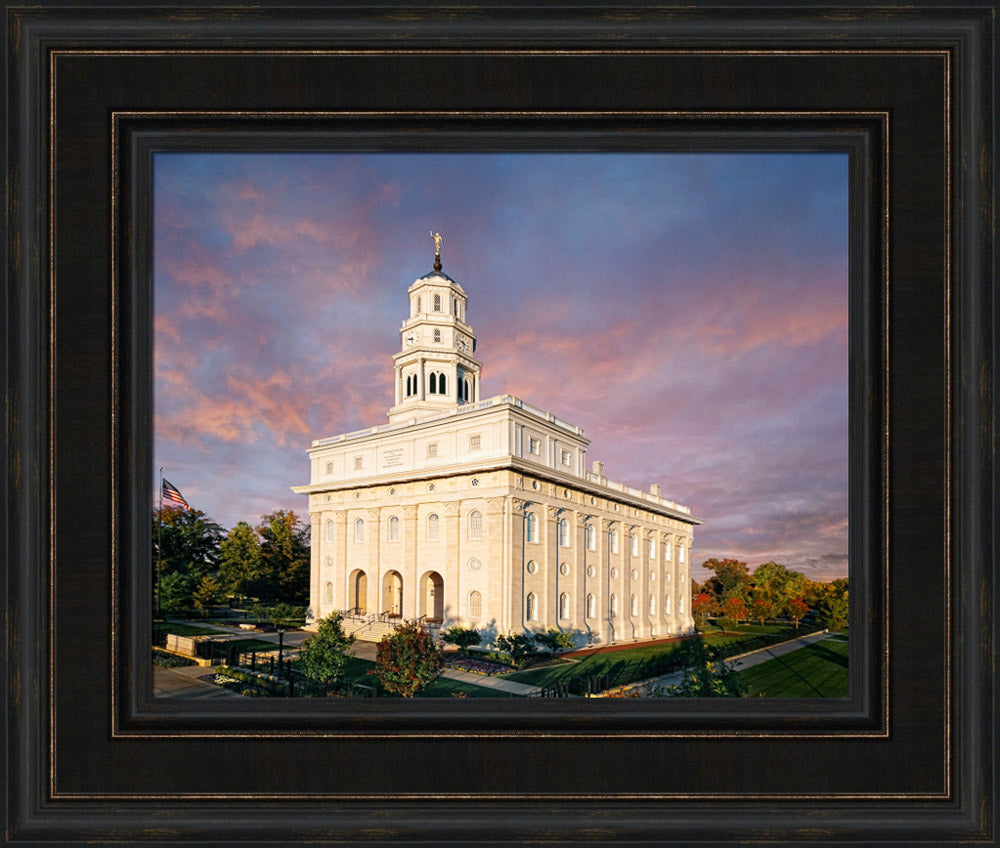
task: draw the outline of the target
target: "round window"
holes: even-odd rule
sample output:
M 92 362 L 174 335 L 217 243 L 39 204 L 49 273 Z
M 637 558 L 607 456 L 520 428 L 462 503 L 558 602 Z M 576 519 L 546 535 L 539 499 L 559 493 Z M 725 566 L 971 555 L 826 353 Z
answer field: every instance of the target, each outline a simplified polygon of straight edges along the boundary
M 327 556 L 325 559 L 325 564 L 328 568 L 329 567 L 333 565 L 333 561 L 332 557 Z
M 560 566 L 560 574 L 564 576 L 569 574 L 569 567 L 567 563 L 562 563 Z
M 479 571 L 483 565 L 480 560 L 476 558 L 472 558 L 468 563 L 469 570 L 474 571 Z
M 325 501 L 328 502 L 331 500 L 331 496 L 326 494 Z
M 538 567 L 535 561 L 529 561 L 526 567 L 527 571 L 532 574 L 536 573 Z
M 432 483 L 428 485 L 428 491 L 434 491 L 435 487 L 435 484 Z
M 617 569 L 612 567 L 611 572 L 611 577 L 613 578 L 617 578 Z
M 637 580 L 639 577 L 639 573 L 637 569 L 633 569 L 631 573 L 631 576 L 633 580 Z
M 589 577 L 594 577 L 596 574 L 596 568 L 592 565 L 587 567 L 587 573 Z
M 390 487 L 388 491 L 389 496 L 390 495 L 394 495 L 395 493 L 395 488 L 391 487 Z
M 480 481 L 476 478 L 474 478 L 470 481 L 472 486 L 478 486 Z
M 654 571 L 650 571 L 649 574 L 649 580 L 651 581 L 655 581 L 656 577 L 656 572 Z

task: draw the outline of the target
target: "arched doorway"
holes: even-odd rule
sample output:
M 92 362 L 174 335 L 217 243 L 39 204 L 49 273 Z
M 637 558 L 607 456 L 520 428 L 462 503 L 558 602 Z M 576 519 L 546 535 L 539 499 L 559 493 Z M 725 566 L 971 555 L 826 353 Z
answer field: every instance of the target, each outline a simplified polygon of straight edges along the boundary
M 401 575 L 397 571 L 391 570 L 384 574 L 382 590 L 382 612 L 395 617 L 401 617 L 403 601 L 403 583 Z
M 351 574 L 349 579 L 348 602 L 348 606 L 351 611 L 357 614 L 362 615 L 367 612 L 367 575 L 363 570 L 355 569 Z
M 426 573 L 421 579 L 420 609 L 419 614 L 431 621 L 442 622 L 444 617 L 444 602 L 443 579 L 439 573 L 432 571 Z

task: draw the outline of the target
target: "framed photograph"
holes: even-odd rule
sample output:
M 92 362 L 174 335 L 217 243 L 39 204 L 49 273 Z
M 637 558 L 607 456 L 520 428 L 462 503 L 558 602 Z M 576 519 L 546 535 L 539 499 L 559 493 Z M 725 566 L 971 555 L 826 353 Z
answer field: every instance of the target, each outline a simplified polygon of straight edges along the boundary
M 8 385 L 6 837 L 11 844 L 525 843 L 995 844 L 993 544 L 993 7 L 764 8 L 363 6 L 122 8 L 96 4 L 8 8 Z M 270 469 L 301 459 L 285 484 L 308 496 L 313 546 L 308 603 L 315 619 L 334 607 L 441 622 L 522 616 L 587 624 L 587 586 L 564 588 L 558 545 L 589 547 L 582 514 L 607 484 L 576 425 L 531 396 L 531 367 L 602 376 L 598 364 L 633 358 L 650 386 L 647 416 L 680 393 L 688 415 L 757 417 L 784 398 L 802 419 L 781 441 L 742 439 L 749 458 L 768 451 L 821 473 L 825 456 L 839 455 L 842 562 L 850 574 L 849 692 L 834 698 L 161 698 L 152 687 L 154 573 L 149 521 L 158 493 L 216 504 L 227 526 L 271 510 Z M 447 451 L 491 450 L 492 431 L 453 424 L 469 414 L 538 420 L 538 461 L 527 430 L 514 485 L 540 487 L 507 502 L 491 490 L 508 471 L 471 462 L 463 479 L 490 497 L 480 517 L 442 507 L 442 529 L 463 528 L 466 571 L 441 574 L 339 566 L 332 545 L 368 544 L 366 519 L 405 564 L 411 529 L 434 542 L 437 525 L 393 488 L 396 462 L 415 468 L 404 486 L 453 485 L 432 470 Z M 708 311 L 724 300 L 745 332 L 771 331 L 793 348 L 803 313 L 833 315 L 838 347 L 800 352 L 792 369 L 745 361 L 742 384 L 756 406 L 693 372 L 680 381 L 661 341 L 733 333 Z M 612 575 L 593 604 L 642 607 L 646 640 L 684 626 L 682 594 L 661 597 L 664 569 Z M 624 486 L 619 510 L 647 507 L 666 523 L 636 535 L 640 553 L 678 551 L 696 517 L 663 479 Z M 732 235 L 716 279 L 665 286 L 663 248 L 642 260 L 674 209 L 676 240 Z M 514 527 L 522 509 L 524 566 L 514 601 L 494 597 L 473 563 L 482 526 Z M 620 409 L 641 441 L 659 438 L 608 372 L 585 399 L 563 394 L 568 409 L 596 409 L 611 428 Z M 521 388 L 481 383 L 475 328 L 491 334 Z M 545 504 L 555 558 L 528 569 L 530 503 Z M 669 205 L 665 162 L 681 162 L 691 198 L 724 197 L 697 222 L 693 203 Z M 693 479 L 694 464 L 727 468 L 711 441 L 653 472 Z M 324 220 L 309 204 L 324 170 L 336 170 L 341 213 Z M 359 325 L 395 308 L 404 331 L 384 352 Z M 334 279 L 282 226 L 318 243 L 334 240 L 341 261 Z M 372 224 L 378 200 L 392 207 L 418 174 L 426 202 Z M 761 283 L 775 242 L 803 288 Z M 421 253 L 375 296 L 365 281 L 416 250 L 403 222 L 419 235 Z M 819 560 L 819 523 L 788 523 L 802 557 Z M 190 488 L 168 469 L 197 461 L 220 469 Z M 211 248 L 241 247 L 240 291 Z M 490 270 L 489 314 L 476 318 L 476 267 Z M 531 281 L 573 267 L 574 282 L 553 294 Z M 382 500 L 354 507 L 369 467 Z M 219 345 L 208 324 L 216 328 L 244 330 L 243 345 Z M 792 403 L 822 393 L 830 370 L 841 376 L 812 411 Z M 256 203 L 283 195 L 292 207 L 272 216 Z M 391 231 L 395 251 L 369 249 L 364 240 Z M 445 402 L 459 410 L 434 438 Z M 278 286 L 271 277 L 287 272 L 305 285 Z M 434 206 L 454 229 L 422 218 Z M 431 434 L 392 443 L 412 427 Z M 321 304 L 329 284 L 344 296 Z M 486 244 L 502 224 L 504 245 Z M 823 285 L 836 266 L 840 289 Z

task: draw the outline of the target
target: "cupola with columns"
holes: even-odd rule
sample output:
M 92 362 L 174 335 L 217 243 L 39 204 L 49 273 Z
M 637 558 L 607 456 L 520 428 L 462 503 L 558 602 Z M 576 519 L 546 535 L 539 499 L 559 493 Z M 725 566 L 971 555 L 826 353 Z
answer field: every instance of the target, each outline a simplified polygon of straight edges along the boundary
M 395 369 L 395 403 L 388 413 L 389 421 L 415 421 L 441 414 L 457 406 L 477 402 L 480 396 L 481 363 L 473 357 L 477 341 L 473 330 L 466 322 L 467 296 L 460 284 L 442 272 L 440 234 L 430 233 L 435 242 L 435 258 L 433 271 L 417 279 L 409 288 L 409 316 L 400 327 L 401 351 L 393 356 Z

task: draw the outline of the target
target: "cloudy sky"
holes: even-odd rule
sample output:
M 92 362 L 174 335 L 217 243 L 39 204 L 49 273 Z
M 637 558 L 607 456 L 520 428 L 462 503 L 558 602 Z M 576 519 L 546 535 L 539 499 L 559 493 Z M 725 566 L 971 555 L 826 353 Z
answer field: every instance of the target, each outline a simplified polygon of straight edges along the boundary
M 848 308 L 847 304 L 848 158 L 840 154 L 416 154 L 158 154 L 155 161 L 155 463 L 192 504 L 226 527 L 285 507 L 307 516 L 307 499 L 289 488 L 307 482 L 309 441 L 385 422 L 393 397 L 392 354 L 399 349 L 399 327 L 408 310 L 406 288 L 434 263 L 430 230 L 441 231 L 443 270 L 463 285 L 483 371 L 482 397 L 510 392 L 583 428 L 591 443 L 587 460 L 604 460 L 608 477 L 641 488 L 660 481 L 664 496 L 689 506 L 706 523 L 697 529 L 692 562 L 732 555 L 754 565 L 773 559 L 821 580 L 847 574 Z

